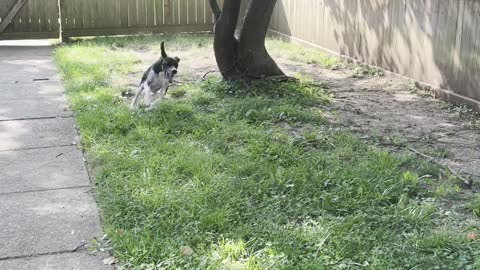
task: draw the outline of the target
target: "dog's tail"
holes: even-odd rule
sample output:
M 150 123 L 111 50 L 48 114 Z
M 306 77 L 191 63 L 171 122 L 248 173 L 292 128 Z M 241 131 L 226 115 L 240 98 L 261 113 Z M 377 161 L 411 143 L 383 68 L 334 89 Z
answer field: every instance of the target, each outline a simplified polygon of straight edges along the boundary
M 162 42 L 161 45 L 161 53 L 163 58 L 166 58 L 167 56 L 166 51 L 165 53 L 164 42 Z

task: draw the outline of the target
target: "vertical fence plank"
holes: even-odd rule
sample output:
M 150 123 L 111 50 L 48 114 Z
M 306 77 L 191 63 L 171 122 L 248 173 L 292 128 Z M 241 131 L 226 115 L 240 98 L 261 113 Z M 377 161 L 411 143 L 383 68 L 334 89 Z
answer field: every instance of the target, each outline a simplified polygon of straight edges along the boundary
M 101 22 L 101 17 L 99 16 L 98 15 L 100 7 L 100 1 L 102 0 L 93 0 L 91 1 L 92 7 L 91 13 L 92 15 L 92 28 L 100 28 L 102 27 Z
M 62 14 L 62 20 L 64 28 L 65 29 L 69 30 L 70 29 L 75 29 L 74 21 L 75 19 L 75 14 L 74 9 L 76 5 L 73 5 L 65 3 L 63 5 L 64 8 Z M 73 0 L 69 0 L 71 1 Z
M 463 24 L 459 26 L 463 29 L 462 30 L 461 45 L 459 53 L 459 58 L 461 65 L 460 67 L 456 67 L 459 69 L 459 77 L 457 83 L 452 87 L 459 89 L 465 89 L 465 91 L 471 91 L 472 86 L 472 82 L 476 80 L 473 78 L 478 76 L 478 74 L 473 74 L 472 72 L 475 68 L 475 61 L 476 61 L 474 52 L 475 48 L 476 34 L 475 23 L 477 23 L 478 13 L 476 10 L 478 3 L 477 1 L 466 1 L 465 3 Z M 480 93 L 472 93 L 476 98 L 480 100 Z
M 12 31 L 17 32 L 25 32 L 26 30 L 27 24 L 26 26 L 27 18 L 27 12 L 28 6 L 26 5 L 24 5 L 18 12 L 14 18 L 12 20 L 10 24 L 12 28 Z
M 173 18 L 174 23 L 172 23 L 177 25 L 180 24 L 180 1 L 182 0 L 174 0 L 171 2 L 173 2 L 172 6 L 173 8 L 172 10 L 173 16 L 174 20 Z
M 457 28 L 455 40 L 455 50 L 454 57 L 452 62 L 453 76 L 451 83 L 455 85 L 456 84 L 458 83 L 459 79 L 460 68 L 461 64 L 459 55 L 460 55 L 462 44 L 462 40 L 463 28 L 462 26 L 464 21 L 465 5 L 465 1 L 469 1 L 467 0 L 458 0 L 458 9 L 457 24 Z
M 33 7 L 33 5 L 32 1 L 30 1 L 26 3 L 27 12 L 28 16 L 28 20 L 27 25 L 28 23 L 27 31 L 29 32 L 33 32 L 34 30 L 34 26 L 36 25 L 32 19 L 33 16 L 35 11 L 32 7 Z
M 182 25 L 187 25 L 188 23 L 188 0 L 179 0 L 179 24 Z
M 197 11 L 197 20 L 198 24 L 205 24 L 205 14 L 206 0 L 194 0 L 196 1 Z
M 476 20 L 471 30 L 475 32 L 475 37 L 473 49 L 471 57 L 472 64 L 471 67 L 471 75 L 470 80 L 472 80 L 471 86 L 467 90 L 469 94 L 472 93 L 471 95 L 477 100 L 480 100 L 480 93 L 479 89 L 480 83 L 480 77 L 477 75 L 480 74 L 480 2 L 476 1 L 474 11 L 474 16 Z
M 140 27 L 145 27 L 147 24 L 147 19 L 146 4 L 146 0 L 137 0 L 137 22 L 137 26 Z
M 164 13 L 165 23 L 166 25 L 170 25 L 174 23 L 173 9 L 172 4 L 173 6 L 173 0 L 163 0 L 164 2 Z
M 135 27 L 139 24 L 138 20 L 138 0 L 130 0 L 129 3 L 129 26 L 131 27 Z
M 205 4 L 205 20 L 206 24 L 212 24 L 214 20 L 213 17 L 213 13 L 207 1 Z
M 156 10 L 155 5 L 155 0 L 146 0 L 145 4 L 146 12 L 147 19 L 146 22 L 147 27 L 154 27 L 155 25 L 155 14 Z
M 164 14 L 163 16 L 164 9 L 164 5 L 163 0 L 155 0 L 156 14 L 156 26 L 162 26 L 164 23 Z
M 315 22 L 316 26 L 315 33 L 314 44 L 322 44 L 323 40 L 324 19 L 324 11 L 325 7 L 324 2 L 323 0 L 315 0 L 316 4 L 315 10 L 316 10 Z
M 31 7 L 33 11 L 32 22 L 34 24 L 33 29 L 34 32 L 40 32 L 42 31 L 41 18 L 41 13 L 39 12 L 41 9 L 41 3 L 38 1 L 32 1 L 32 3 Z
M 196 9 L 196 0 L 186 0 L 187 2 L 187 24 L 190 25 L 196 25 L 197 23 L 197 21 L 196 16 L 197 18 Z
M 78 5 L 76 9 L 77 16 L 75 22 L 76 28 L 81 29 L 85 28 L 84 27 L 84 15 L 83 11 L 84 9 L 85 1 L 81 1 L 76 5 Z
M 119 7 L 119 13 L 120 27 L 123 28 L 127 28 L 129 25 L 129 0 L 120 0 Z

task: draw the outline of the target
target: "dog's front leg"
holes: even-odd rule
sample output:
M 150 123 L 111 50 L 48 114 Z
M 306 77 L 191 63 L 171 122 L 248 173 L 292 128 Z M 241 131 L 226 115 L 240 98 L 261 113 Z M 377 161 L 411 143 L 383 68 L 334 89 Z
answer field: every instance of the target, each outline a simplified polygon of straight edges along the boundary
M 152 103 L 148 108 L 147 110 L 149 110 L 149 111 L 154 109 L 164 98 L 166 94 L 168 88 L 166 87 L 161 89 L 160 88 L 159 94 L 159 98 Z
M 136 92 L 131 104 L 131 108 L 134 109 L 140 95 L 144 89 L 144 88 L 143 84 L 139 86 Z

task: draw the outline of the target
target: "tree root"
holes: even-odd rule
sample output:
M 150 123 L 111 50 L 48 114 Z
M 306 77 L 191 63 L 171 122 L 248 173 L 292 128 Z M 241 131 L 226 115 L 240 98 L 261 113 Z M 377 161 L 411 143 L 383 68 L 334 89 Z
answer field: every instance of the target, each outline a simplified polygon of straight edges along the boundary
M 269 81 L 284 82 L 297 82 L 298 80 L 297 78 L 285 75 L 279 75 L 275 76 L 266 77 L 263 79 Z

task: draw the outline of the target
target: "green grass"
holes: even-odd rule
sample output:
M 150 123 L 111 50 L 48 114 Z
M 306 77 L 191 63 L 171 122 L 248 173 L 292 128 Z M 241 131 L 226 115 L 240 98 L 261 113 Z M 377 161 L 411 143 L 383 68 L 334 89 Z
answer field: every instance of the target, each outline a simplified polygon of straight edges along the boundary
M 480 197 L 479 195 L 475 195 L 467 205 L 467 209 L 468 209 L 473 212 L 474 215 L 478 217 L 480 217 Z
M 159 35 L 143 34 L 128 36 L 121 36 L 88 38 L 75 38 L 69 45 L 81 44 L 83 46 L 99 46 L 109 48 L 114 50 L 120 48 L 120 49 L 149 50 L 160 51 L 160 43 L 163 41 L 167 41 L 167 50 L 182 49 L 190 49 L 212 47 L 213 41 L 209 35 L 205 34 L 176 34 L 166 33 Z
M 289 43 L 285 42 L 278 38 L 271 37 L 266 41 L 267 49 L 271 51 L 277 55 L 281 55 L 289 59 L 289 60 L 301 62 L 309 64 L 316 64 L 326 68 L 334 69 L 340 67 L 344 62 L 335 57 L 333 57 L 319 50 L 313 48 L 309 48 L 300 46 L 293 43 Z
M 56 49 L 56 60 L 65 80 L 68 94 L 94 176 L 94 187 L 101 209 L 104 227 L 122 267 L 130 269 L 480 269 L 480 242 L 467 240 L 466 234 L 477 227 L 453 226 L 443 218 L 437 202 L 440 198 L 436 191 L 440 169 L 410 156 L 393 155 L 362 142 L 349 133 L 328 125 L 320 109 L 330 101 L 330 96 L 321 85 L 307 80 L 285 83 L 257 82 L 249 86 L 225 83 L 214 77 L 200 83 L 181 86 L 174 90 L 183 98 L 167 100 L 154 112 L 130 111 L 120 96 L 122 89 L 112 89 L 112 75 L 121 76 L 131 71 L 136 60 L 129 52 L 111 49 L 111 42 L 123 42 L 123 47 L 151 46 L 159 37 L 89 39 Z M 181 45 L 189 36 L 169 36 Z

